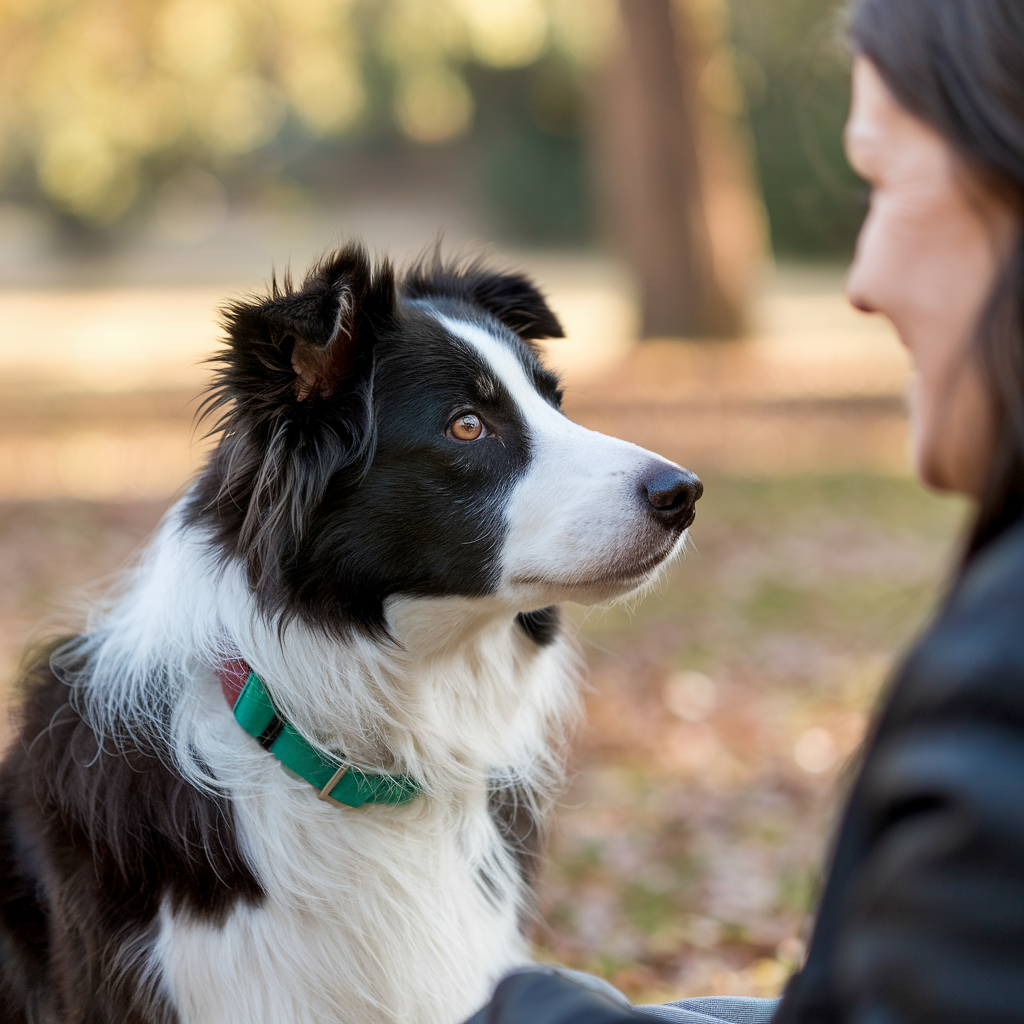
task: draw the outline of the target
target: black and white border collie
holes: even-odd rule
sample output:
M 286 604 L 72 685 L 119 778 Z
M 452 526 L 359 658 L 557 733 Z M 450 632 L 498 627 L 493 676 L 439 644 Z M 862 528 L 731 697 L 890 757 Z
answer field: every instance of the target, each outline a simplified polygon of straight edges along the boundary
M 23 678 L 23 724 L 0 775 L 0 1021 L 39 1024 L 187 1023 L 192 1024 L 456 1024 L 484 1002 L 495 980 L 531 955 L 523 931 L 537 841 L 560 781 L 566 728 L 578 711 L 579 658 L 555 607 L 559 601 L 602 602 L 643 586 L 681 549 L 702 486 L 694 475 L 636 446 L 586 430 L 563 416 L 557 379 L 541 365 L 534 339 L 562 336 L 558 321 L 527 278 L 428 259 L 397 281 L 388 262 L 374 267 L 361 247 L 351 246 L 318 262 L 299 289 L 285 283 L 225 311 L 228 341 L 208 404 L 218 413 L 219 442 L 197 481 L 166 518 L 138 566 L 85 632 L 31 660 Z M 221 689 L 226 666 L 242 663 L 262 680 L 278 715 L 312 748 L 369 776 L 413 780 L 413 799 L 351 807 L 328 800 L 241 727 Z

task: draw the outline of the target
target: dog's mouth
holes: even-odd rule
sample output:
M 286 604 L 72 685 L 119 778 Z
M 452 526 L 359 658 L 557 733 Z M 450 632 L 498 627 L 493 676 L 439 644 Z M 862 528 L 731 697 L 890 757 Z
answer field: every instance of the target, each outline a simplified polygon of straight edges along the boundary
M 508 581 L 515 586 L 537 587 L 570 595 L 577 593 L 598 593 L 608 597 L 616 593 L 627 593 L 645 583 L 653 573 L 673 557 L 685 544 L 684 531 L 673 542 L 659 550 L 640 559 L 627 562 L 621 560 L 594 573 L 586 572 L 559 578 L 550 577 L 539 574 L 517 574 Z

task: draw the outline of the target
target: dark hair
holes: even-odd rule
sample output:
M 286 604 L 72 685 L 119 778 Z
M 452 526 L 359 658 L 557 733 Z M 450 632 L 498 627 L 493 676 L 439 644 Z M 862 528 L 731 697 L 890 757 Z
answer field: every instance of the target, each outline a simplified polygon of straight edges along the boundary
M 855 50 L 871 61 L 900 105 L 938 131 L 983 182 L 1019 209 L 1024 210 L 1024 4 L 1019 0 L 853 0 L 849 15 L 849 35 Z M 976 351 L 996 418 L 995 449 L 966 551 L 967 560 L 1024 514 L 1024 232 L 999 278 L 976 333 Z

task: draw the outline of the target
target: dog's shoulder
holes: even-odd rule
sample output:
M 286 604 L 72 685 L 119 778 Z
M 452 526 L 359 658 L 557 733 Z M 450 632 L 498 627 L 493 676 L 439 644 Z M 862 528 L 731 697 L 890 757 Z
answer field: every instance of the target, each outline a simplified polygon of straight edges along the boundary
M 21 677 L 20 731 L 0 767 L 0 987 L 7 1003 L 0 1020 L 48 1019 L 48 1011 L 96 1012 L 96 1019 L 162 1020 L 156 993 L 147 998 L 142 959 L 156 934 L 160 912 L 165 903 L 203 919 L 220 920 L 238 901 L 259 902 L 263 892 L 240 847 L 230 802 L 217 794 L 200 792 L 175 770 L 170 752 L 158 737 L 99 736 L 73 705 L 72 691 L 50 668 L 49 649 L 34 657 Z
M 126 730 L 120 735 L 100 736 L 75 708 L 71 688 L 54 675 L 47 650 L 32 660 L 22 678 L 21 733 L 9 750 L 0 771 L 0 795 L 8 845 L 34 848 L 36 869 L 45 864 L 45 875 L 59 884 L 77 884 L 93 890 L 109 912 L 140 921 L 154 915 L 165 898 L 201 916 L 222 917 L 238 899 L 259 902 L 263 892 L 242 851 L 230 801 L 217 792 L 204 792 L 181 777 L 163 737 Z

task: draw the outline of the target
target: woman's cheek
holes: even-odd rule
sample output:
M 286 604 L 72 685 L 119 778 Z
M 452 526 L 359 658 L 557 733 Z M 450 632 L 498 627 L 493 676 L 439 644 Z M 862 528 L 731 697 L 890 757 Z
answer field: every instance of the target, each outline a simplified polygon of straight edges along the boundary
M 931 364 L 914 376 L 908 394 L 913 468 L 922 482 L 933 488 L 980 497 L 994 448 L 995 428 L 992 406 L 978 366 L 969 350 L 956 350 L 951 360 Z
M 915 474 L 927 486 L 940 487 L 935 459 L 937 446 L 933 435 L 934 419 L 926 385 L 919 374 L 915 374 L 908 388 L 908 407 L 910 426 L 911 460 Z

